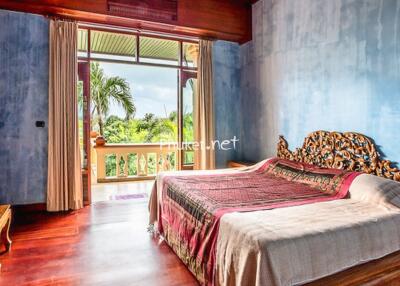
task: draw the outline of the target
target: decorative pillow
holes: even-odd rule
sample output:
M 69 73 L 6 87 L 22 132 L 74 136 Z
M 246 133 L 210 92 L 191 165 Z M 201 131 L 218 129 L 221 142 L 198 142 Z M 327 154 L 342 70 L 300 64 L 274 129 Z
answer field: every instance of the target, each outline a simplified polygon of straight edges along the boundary
M 363 174 L 358 176 L 351 185 L 349 190 L 351 198 L 371 203 L 380 205 L 391 208 L 393 207 L 400 208 L 400 182 L 398 182 L 380 177 L 373 175 L 367 174 Z
M 356 177 L 359 173 L 336 169 L 318 167 L 313 165 L 291 161 L 286 159 L 274 158 L 271 164 L 267 171 L 277 176 L 282 177 L 290 181 L 305 184 L 326 193 L 332 194 L 338 191 L 338 189 L 345 181 L 351 177 Z M 351 184 L 352 179 L 348 180 Z

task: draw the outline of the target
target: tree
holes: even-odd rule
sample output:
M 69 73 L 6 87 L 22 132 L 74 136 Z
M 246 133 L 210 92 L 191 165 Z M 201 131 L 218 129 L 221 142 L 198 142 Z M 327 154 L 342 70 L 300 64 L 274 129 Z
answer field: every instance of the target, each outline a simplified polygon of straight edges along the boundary
M 152 142 L 152 139 L 159 134 L 159 130 L 158 126 L 159 124 L 159 120 L 154 114 L 150 113 L 146 113 L 143 119 L 139 123 L 136 128 L 136 131 L 139 132 L 143 131 L 147 131 L 147 136 L 146 134 L 145 142 Z
M 128 126 L 128 121 L 122 119 L 117 116 L 113 115 L 110 115 L 106 120 L 104 124 L 104 135 L 108 142 L 111 143 L 129 143 L 128 135 L 128 131 L 127 124 Z
M 154 114 L 150 113 L 146 113 L 143 119 L 138 121 L 136 128 L 136 132 L 146 131 L 147 133 L 145 137 L 145 142 L 149 142 L 174 141 L 176 140 L 177 129 L 175 121 L 171 121 L 171 118 L 174 119 L 175 115 L 171 114 L 166 118 L 157 118 Z
M 95 113 L 97 116 L 97 122 L 99 129 L 100 136 L 104 136 L 104 122 L 109 111 L 110 103 L 113 101 L 120 105 L 124 109 L 127 121 L 128 120 L 135 115 L 136 110 L 128 82 L 124 79 L 120 77 L 108 77 L 105 75 L 103 70 L 97 62 L 92 62 L 91 65 L 90 82 L 91 94 L 92 118 Z

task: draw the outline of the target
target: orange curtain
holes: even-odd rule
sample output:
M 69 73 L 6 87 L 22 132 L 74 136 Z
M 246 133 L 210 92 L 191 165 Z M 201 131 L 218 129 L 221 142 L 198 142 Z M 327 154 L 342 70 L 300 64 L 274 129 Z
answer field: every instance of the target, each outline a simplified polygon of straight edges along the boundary
M 213 146 L 214 134 L 214 112 L 213 89 L 213 79 L 212 56 L 212 42 L 208 40 L 200 40 L 199 44 L 198 67 L 198 79 L 197 90 L 194 102 L 194 140 L 199 145 L 195 147 L 194 164 L 194 168 L 198 170 L 205 169 L 215 169 L 215 154 Z
M 77 24 L 74 22 L 70 22 L 59 20 L 50 20 L 50 52 L 49 75 L 49 123 L 48 146 L 48 174 L 47 197 L 47 211 L 63 211 L 79 209 L 83 206 L 82 180 L 81 173 L 78 122 L 77 79 Z

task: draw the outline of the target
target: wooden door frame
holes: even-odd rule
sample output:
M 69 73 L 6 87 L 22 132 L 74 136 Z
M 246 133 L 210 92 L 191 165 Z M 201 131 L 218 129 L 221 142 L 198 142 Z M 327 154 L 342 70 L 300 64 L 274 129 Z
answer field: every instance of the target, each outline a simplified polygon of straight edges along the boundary
M 82 169 L 83 194 L 84 200 L 84 205 L 91 205 L 91 151 L 90 132 L 91 128 L 90 99 L 90 61 L 78 61 L 78 79 L 83 82 L 83 148 L 86 153 L 86 157 L 87 161 L 86 165 L 86 169 Z
M 197 79 L 197 71 L 180 69 L 179 72 L 180 73 L 179 80 L 179 86 L 178 91 L 179 89 L 178 102 L 178 147 L 179 145 L 178 152 L 178 170 L 193 170 L 194 165 L 184 165 L 183 134 L 183 88 L 186 87 L 186 84 L 189 79 Z

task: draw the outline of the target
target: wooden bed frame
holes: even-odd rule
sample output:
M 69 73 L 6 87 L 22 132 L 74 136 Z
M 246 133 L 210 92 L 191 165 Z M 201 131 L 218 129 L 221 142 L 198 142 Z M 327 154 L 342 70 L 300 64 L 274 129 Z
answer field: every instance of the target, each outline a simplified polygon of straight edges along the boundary
M 393 180 L 400 181 L 400 170 L 394 167 L 391 161 L 381 159 L 372 140 L 364 135 L 352 132 L 348 132 L 342 133 L 338 132 L 316 131 L 306 137 L 302 147 L 290 152 L 288 148 L 288 144 L 284 137 L 280 135 L 277 150 L 277 156 L 283 158 L 295 161 L 317 165 L 321 167 L 325 167 L 342 169 L 362 172 L 375 175 Z M 400 285 L 400 250 L 383 258 L 359 265 L 307 284 L 305 285 L 314 286 L 323 286 L 338 285 L 342 286 L 359 285 Z

